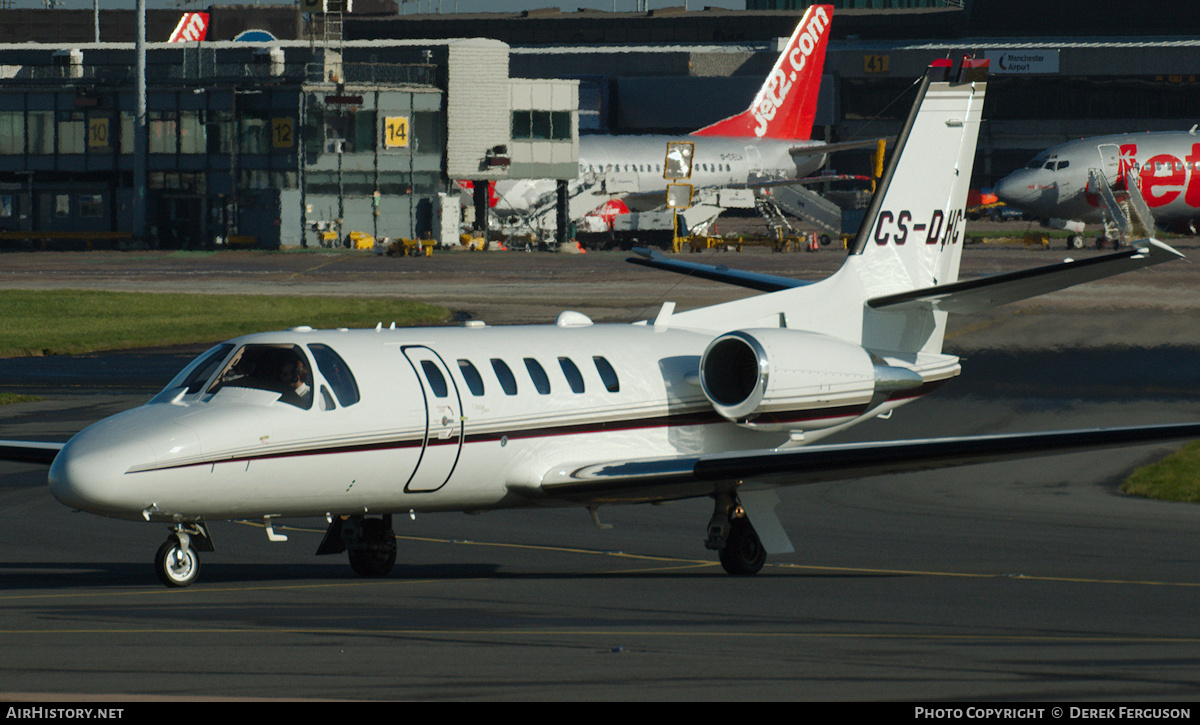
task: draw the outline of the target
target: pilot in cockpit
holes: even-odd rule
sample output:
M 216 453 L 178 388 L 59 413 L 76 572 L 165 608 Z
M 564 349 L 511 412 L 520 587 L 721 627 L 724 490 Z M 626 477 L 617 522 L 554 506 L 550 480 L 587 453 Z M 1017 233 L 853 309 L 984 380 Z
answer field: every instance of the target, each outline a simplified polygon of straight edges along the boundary
M 311 405 L 312 397 L 311 376 L 302 358 L 296 357 L 286 361 L 280 369 L 279 378 L 285 389 L 281 400 L 307 409 Z

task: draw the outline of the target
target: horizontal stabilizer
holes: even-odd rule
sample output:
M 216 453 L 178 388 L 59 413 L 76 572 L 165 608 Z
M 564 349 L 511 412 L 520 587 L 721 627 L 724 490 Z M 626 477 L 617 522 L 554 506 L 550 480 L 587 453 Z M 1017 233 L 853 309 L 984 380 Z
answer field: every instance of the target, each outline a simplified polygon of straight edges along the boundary
M 66 444 L 60 443 L 0 440 L 0 460 L 6 461 L 27 463 L 48 465 L 52 463 L 58 452 Z
M 631 263 L 700 278 L 732 284 L 760 291 L 771 292 L 803 286 L 812 283 L 784 277 L 732 269 L 722 265 L 716 266 L 682 261 L 671 259 L 654 250 L 640 247 L 632 250 L 641 257 L 631 257 L 626 260 Z
M 1153 238 L 1134 242 L 1133 248 L 1104 256 L 1080 260 L 1067 260 L 1061 263 L 919 289 L 903 293 L 873 298 L 866 302 L 871 309 L 899 310 L 925 307 L 947 312 L 969 313 L 1059 290 L 1079 284 L 1181 258 L 1182 254 Z
M 574 501 L 602 503 L 627 503 L 703 496 L 740 481 L 750 490 L 765 485 L 799 485 L 920 471 L 1105 448 L 1200 438 L 1200 422 L 1179 424 L 858 443 L 700 455 L 556 467 L 545 476 L 540 489 L 549 496 Z

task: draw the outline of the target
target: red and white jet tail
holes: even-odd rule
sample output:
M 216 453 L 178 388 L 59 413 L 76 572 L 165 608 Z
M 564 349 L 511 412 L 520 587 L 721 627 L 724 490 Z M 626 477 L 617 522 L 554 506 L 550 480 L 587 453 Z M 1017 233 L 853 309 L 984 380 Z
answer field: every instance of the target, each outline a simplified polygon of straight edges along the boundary
M 209 13 L 188 12 L 183 15 L 167 42 L 195 42 L 205 40 L 209 23 Z
M 814 5 L 809 7 L 750 106 L 746 111 L 696 131 L 692 135 L 806 140 L 810 138 L 815 116 L 833 5 Z

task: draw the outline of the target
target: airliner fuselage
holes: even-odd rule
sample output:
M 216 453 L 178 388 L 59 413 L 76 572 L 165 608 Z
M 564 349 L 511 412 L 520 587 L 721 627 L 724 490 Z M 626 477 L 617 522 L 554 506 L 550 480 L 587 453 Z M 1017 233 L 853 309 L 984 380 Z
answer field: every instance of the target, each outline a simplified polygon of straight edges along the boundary
M 744 137 L 640 135 L 636 136 L 584 136 L 580 138 L 579 181 L 602 186 L 606 197 L 620 197 L 630 210 L 644 210 L 664 206 L 668 183 L 686 183 L 698 188 L 716 188 L 733 187 L 771 180 L 803 178 L 821 169 L 827 156 L 817 151 L 822 143 L 804 140 L 757 139 Z M 542 178 L 496 182 L 496 212 L 502 214 L 526 211 L 555 192 L 555 181 Z M 664 178 L 664 165 L 669 144 L 682 141 L 695 144 L 690 177 L 683 179 Z

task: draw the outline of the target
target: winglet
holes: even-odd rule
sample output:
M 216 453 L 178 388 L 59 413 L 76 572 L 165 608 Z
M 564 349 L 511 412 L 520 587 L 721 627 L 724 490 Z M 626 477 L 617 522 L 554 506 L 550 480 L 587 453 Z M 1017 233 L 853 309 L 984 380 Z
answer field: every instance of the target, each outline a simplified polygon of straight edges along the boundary
M 812 5 L 807 10 L 775 64 L 747 110 L 694 132 L 694 136 L 720 136 L 808 140 L 811 136 L 833 9 L 833 5 Z

